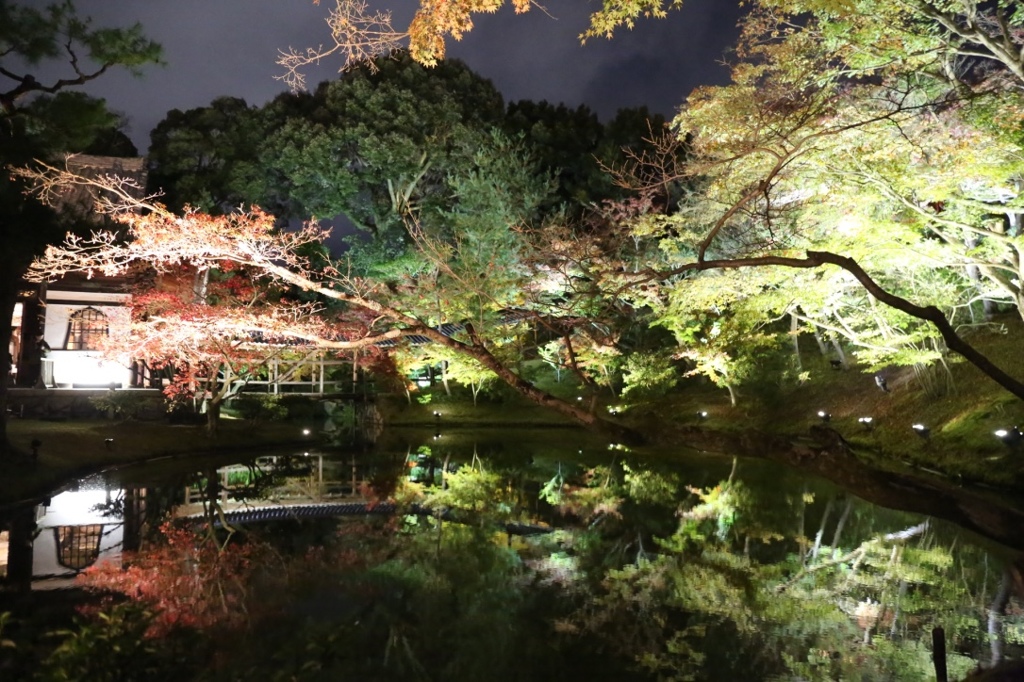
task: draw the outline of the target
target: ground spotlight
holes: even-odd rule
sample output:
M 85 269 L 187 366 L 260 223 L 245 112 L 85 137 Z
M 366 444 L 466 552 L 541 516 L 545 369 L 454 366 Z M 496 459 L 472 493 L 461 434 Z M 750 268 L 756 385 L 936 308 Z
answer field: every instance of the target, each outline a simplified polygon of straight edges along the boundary
M 912 424 L 912 428 L 919 437 L 926 439 L 930 436 L 930 429 L 926 426 L 920 423 Z
M 707 418 L 708 416 L 708 412 L 704 410 L 703 410 L 696 412 L 698 419 L 703 420 Z
M 829 422 L 831 418 L 831 414 L 823 410 L 819 410 L 816 415 L 824 422 Z
M 858 418 L 858 423 L 860 423 L 865 429 L 871 431 L 874 427 L 873 418 L 869 416 Z
M 994 435 L 1005 444 L 1009 447 L 1015 447 L 1019 445 L 1022 438 L 1022 432 L 1015 426 L 1009 429 L 999 429 L 994 432 Z
M 302 435 L 307 436 L 311 434 L 311 430 L 307 428 L 302 430 Z

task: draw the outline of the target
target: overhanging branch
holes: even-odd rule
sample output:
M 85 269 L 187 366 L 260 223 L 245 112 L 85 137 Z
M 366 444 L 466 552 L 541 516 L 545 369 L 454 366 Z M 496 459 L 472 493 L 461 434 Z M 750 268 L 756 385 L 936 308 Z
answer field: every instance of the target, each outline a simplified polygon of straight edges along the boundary
M 647 274 L 644 279 L 664 279 L 689 272 L 720 269 L 734 269 L 771 266 L 811 269 L 834 264 L 853 275 L 863 287 L 879 301 L 911 316 L 931 323 L 937 330 L 950 350 L 960 355 L 1001 386 L 1018 398 L 1024 401 L 1024 384 L 1002 370 L 958 334 L 943 313 L 936 306 L 919 306 L 884 289 L 852 258 L 825 251 L 807 251 L 805 258 L 782 256 L 765 256 L 749 258 L 711 260 L 689 263 L 667 271 Z

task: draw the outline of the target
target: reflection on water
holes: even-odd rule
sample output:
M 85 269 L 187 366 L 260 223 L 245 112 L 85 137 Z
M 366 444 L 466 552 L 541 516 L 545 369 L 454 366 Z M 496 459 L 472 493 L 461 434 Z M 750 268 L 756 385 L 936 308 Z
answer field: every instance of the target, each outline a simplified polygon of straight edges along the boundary
M 330 672 L 384 679 L 563 679 L 587 674 L 598 679 L 935 679 L 931 639 L 935 627 L 944 628 L 951 679 L 1021 654 L 1024 627 L 1019 600 L 1011 594 L 1010 554 L 944 522 L 874 506 L 828 484 L 767 462 L 653 452 L 644 457 L 591 442 L 560 443 L 551 434 L 490 435 L 416 439 L 364 452 L 314 451 L 273 454 L 242 462 L 170 462 L 124 469 L 83 481 L 4 521 L 9 586 L 30 581 L 35 589 L 64 585 L 84 569 L 91 583 L 157 607 L 139 632 L 160 633 L 164 647 L 173 647 L 182 627 L 239 634 L 230 647 L 193 653 L 197 672 L 214 657 L 227 678 L 261 679 L 261 665 L 296 671 L 293 679 L 331 679 Z M 267 647 L 259 628 L 275 629 L 274 647 Z

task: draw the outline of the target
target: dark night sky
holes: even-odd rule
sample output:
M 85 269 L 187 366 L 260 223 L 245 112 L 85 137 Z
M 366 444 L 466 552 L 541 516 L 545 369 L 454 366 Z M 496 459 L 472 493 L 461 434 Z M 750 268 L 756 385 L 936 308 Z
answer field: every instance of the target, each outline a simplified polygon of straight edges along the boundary
M 526 99 L 589 105 L 605 121 L 621 107 L 646 105 L 653 111 L 670 116 L 695 86 L 723 82 L 727 73 L 719 64 L 736 37 L 737 0 L 686 0 L 684 10 L 671 12 L 666 20 L 642 20 L 633 31 L 622 30 L 613 40 L 594 40 L 581 47 L 577 36 L 585 29 L 588 11 L 598 5 L 571 0 L 553 0 L 544 4 L 547 14 L 537 8 L 517 17 L 509 10 L 476 18 L 476 28 L 459 43 L 449 43 L 449 55 L 463 60 L 476 72 L 492 80 L 508 101 Z M 149 36 L 164 45 L 167 67 L 148 67 L 143 78 L 136 80 L 122 71 L 108 73 L 88 87 L 88 93 L 106 98 L 110 107 L 129 116 L 131 136 L 143 154 L 148 146 L 149 132 L 171 108 L 186 109 L 205 105 L 218 96 L 233 95 L 258 106 L 285 89 L 274 77 L 282 72 L 275 62 L 278 49 L 293 46 L 299 48 L 328 41 L 324 19 L 332 0 L 322 0 L 320 7 L 306 0 L 76 0 L 82 14 L 93 16 L 96 25 L 125 25 L 139 20 Z M 410 0 L 400 0 L 386 5 L 393 10 L 396 25 L 406 25 L 416 5 Z M 310 86 L 335 75 L 340 64 L 335 62 L 307 75 Z

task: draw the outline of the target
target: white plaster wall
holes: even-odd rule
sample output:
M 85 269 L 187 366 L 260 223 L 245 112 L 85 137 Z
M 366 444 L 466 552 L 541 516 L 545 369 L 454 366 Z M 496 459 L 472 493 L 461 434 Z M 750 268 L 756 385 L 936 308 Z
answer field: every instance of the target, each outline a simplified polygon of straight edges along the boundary
M 114 336 L 127 333 L 130 323 L 130 310 L 121 304 L 128 300 L 128 295 L 87 292 L 47 291 L 47 297 L 44 338 L 51 350 L 47 359 L 53 363 L 53 380 L 58 386 L 119 384 L 123 387 L 130 386 L 132 379 L 129 358 L 110 359 L 95 351 L 64 351 L 70 317 L 76 312 L 92 305 L 107 316 L 109 335 Z M 61 302 L 71 300 L 76 303 Z

